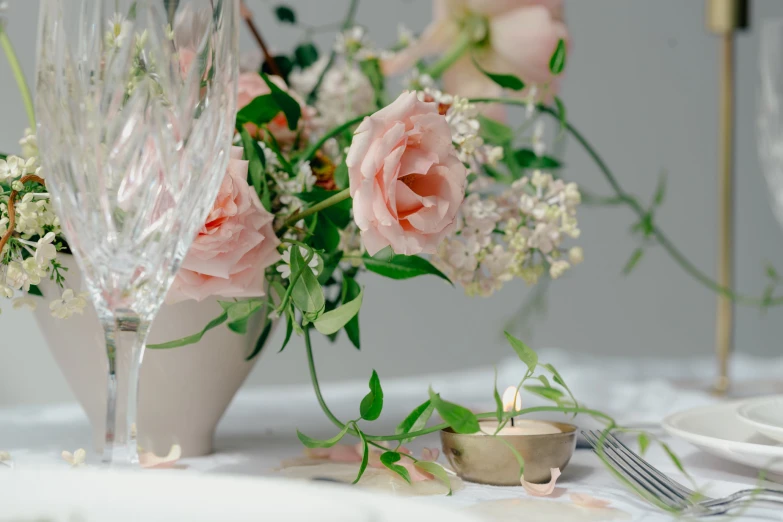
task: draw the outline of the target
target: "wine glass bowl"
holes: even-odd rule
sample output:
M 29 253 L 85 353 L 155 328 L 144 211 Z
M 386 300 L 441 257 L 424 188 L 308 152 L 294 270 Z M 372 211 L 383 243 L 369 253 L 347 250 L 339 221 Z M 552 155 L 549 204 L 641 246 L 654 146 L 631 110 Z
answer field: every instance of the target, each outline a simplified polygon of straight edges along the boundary
M 225 174 L 234 127 L 238 65 L 238 0 L 41 0 L 36 91 L 39 140 L 43 170 L 65 237 L 84 275 L 89 292 L 106 333 L 108 369 L 108 396 L 104 462 L 136 463 L 135 430 L 137 382 L 147 332 L 199 227 L 204 223 Z

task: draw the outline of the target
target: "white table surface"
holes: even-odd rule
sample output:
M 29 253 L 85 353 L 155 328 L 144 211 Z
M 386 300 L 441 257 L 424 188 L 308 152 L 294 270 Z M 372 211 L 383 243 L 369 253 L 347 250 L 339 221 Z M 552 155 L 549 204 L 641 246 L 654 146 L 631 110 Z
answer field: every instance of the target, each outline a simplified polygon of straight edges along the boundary
M 277 387 L 248 388 L 238 394 L 218 428 L 213 455 L 180 461 L 187 466 L 183 473 L 225 473 L 263 476 L 276 475 L 281 461 L 302 455 L 302 447 L 295 435 L 296 427 L 311 436 L 327 437 L 337 433 L 320 411 L 311 388 L 301 386 Z M 587 362 L 557 351 L 543 353 L 541 360 L 555 363 L 579 400 L 615 415 L 621 423 L 643 424 L 659 434 L 657 423 L 668 413 L 715 401 L 706 393 L 684 391 L 673 386 L 666 380 L 649 376 L 666 374 L 672 378 L 699 378 L 712 367 L 696 360 L 674 365 L 664 363 L 616 360 Z M 68 466 L 60 457 L 61 451 L 84 447 L 89 450 L 90 431 L 86 418 L 77 404 L 0 410 L 0 449 L 11 453 L 15 470 L 41 466 Z M 664 521 L 672 518 L 647 505 L 619 485 L 593 454 L 588 449 L 578 449 L 559 481 L 560 496 L 550 499 L 535 499 L 525 520 L 597 520 L 587 511 L 557 512 L 557 517 L 541 503 L 569 503 L 569 493 L 585 493 L 612 501 L 611 507 L 621 510 L 624 520 L 643 521 Z M 384 381 L 385 403 L 384 412 L 373 431 L 377 433 L 389 431 L 414 407 L 422 401 L 429 383 L 446 398 L 472 407 L 492 409 L 492 369 L 484 368 L 456 374 L 440 374 L 428 377 Z M 666 438 L 697 482 L 713 495 L 725 494 L 757 484 L 757 470 L 724 461 L 701 452 L 686 443 Z M 490 500 L 529 498 L 521 488 L 490 487 L 466 483 L 466 487 L 451 496 L 422 497 L 424 501 L 435 502 L 458 509 Z M 341 418 L 355 418 L 367 383 L 360 381 L 324 385 L 324 394 L 333 411 Z M 738 372 L 762 377 L 767 374 L 780 376 L 783 363 L 748 359 L 738 362 Z M 521 370 L 518 361 L 508 361 L 499 368 L 499 387 L 514 383 Z M 753 509 L 742 514 L 742 520 L 783 520 L 783 510 Z M 676 476 L 674 467 L 657 447 L 649 453 L 649 460 L 663 471 Z M 411 443 L 410 448 L 439 447 L 439 438 L 434 434 Z M 771 477 L 778 489 L 783 489 L 783 477 Z M 624 378 L 611 380 L 599 377 L 608 373 Z M 526 406 L 536 401 L 526 399 Z

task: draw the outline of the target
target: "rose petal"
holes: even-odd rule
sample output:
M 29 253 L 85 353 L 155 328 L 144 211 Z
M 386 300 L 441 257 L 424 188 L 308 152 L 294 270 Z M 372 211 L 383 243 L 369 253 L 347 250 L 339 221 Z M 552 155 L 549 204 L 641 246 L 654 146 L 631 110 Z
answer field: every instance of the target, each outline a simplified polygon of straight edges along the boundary
M 436 461 L 439 456 L 439 448 L 423 448 L 422 453 L 421 460 L 428 461 Z
M 142 468 L 151 469 L 160 469 L 171 468 L 181 457 L 182 452 L 181 447 L 177 444 L 172 445 L 168 454 L 164 457 L 160 457 L 151 452 L 143 452 L 139 454 L 139 463 Z
M 581 507 L 597 509 L 605 508 L 610 505 L 610 501 L 602 499 L 597 498 L 590 495 L 579 493 L 571 493 L 570 496 L 571 501 L 576 505 Z
M 527 492 L 529 494 L 533 496 L 550 496 L 554 491 L 557 480 L 561 474 L 560 470 L 557 468 L 550 468 L 551 476 L 550 482 L 546 484 L 535 484 L 525 481 L 523 476 L 521 479 L 521 484 Z

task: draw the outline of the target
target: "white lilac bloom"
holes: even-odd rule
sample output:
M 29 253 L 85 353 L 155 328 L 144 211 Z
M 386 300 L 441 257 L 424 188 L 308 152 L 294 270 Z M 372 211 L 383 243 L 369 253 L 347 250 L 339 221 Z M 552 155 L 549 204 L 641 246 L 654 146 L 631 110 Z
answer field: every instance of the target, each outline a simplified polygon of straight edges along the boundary
M 54 232 L 49 232 L 37 241 L 35 249 L 35 254 L 34 258 L 39 265 L 45 265 L 56 258 L 57 250 L 54 244 L 55 236 Z
M 287 250 L 282 253 L 282 262 L 277 266 L 276 270 L 280 273 L 283 278 L 288 279 L 291 275 L 291 262 L 290 258 L 291 254 L 291 246 Z M 308 265 L 312 269 L 314 274 L 317 276 L 319 272 L 318 268 L 320 264 L 320 260 L 318 255 L 314 254 Z M 300 246 L 299 249 L 303 259 L 307 259 L 308 252 L 305 248 Z
M 24 137 L 19 142 L 22 152 L 23 157 L 28 160 L 32 158 L 36 159 L 39 155 L 39 151 L 36 134 L 31 129 L 26 128 Z
M 76 314 L 82 315 L 87 304 L 87 292 L 76 294 L 70 289 L 65 289 L 60 299 L 55 300 L 50 303 L 50 310 L 52 315 L 57 318 L 64 319 Z

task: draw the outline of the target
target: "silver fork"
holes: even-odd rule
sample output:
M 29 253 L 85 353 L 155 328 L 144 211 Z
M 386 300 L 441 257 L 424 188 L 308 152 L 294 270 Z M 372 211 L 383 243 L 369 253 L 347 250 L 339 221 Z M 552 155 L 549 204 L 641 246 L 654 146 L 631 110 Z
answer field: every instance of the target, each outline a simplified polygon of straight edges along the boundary
M 710 516 L 724 514 L 733 509 L 745 505 L 750 501 L 768 502 L 778 505 L 783 505 L 783 491 L 762 488 L 746 489 L 722 498 L 709 498 L 686 487 L 673 480 L 650 464 L 611 434 L 604 434 L 599 431 L 581 431 L 596 454 L 605 456 L 612 468 L 645 492 L 645 498 L 654 504 L 659 503 L 673 510 L 684 514 L 700 516 Z

